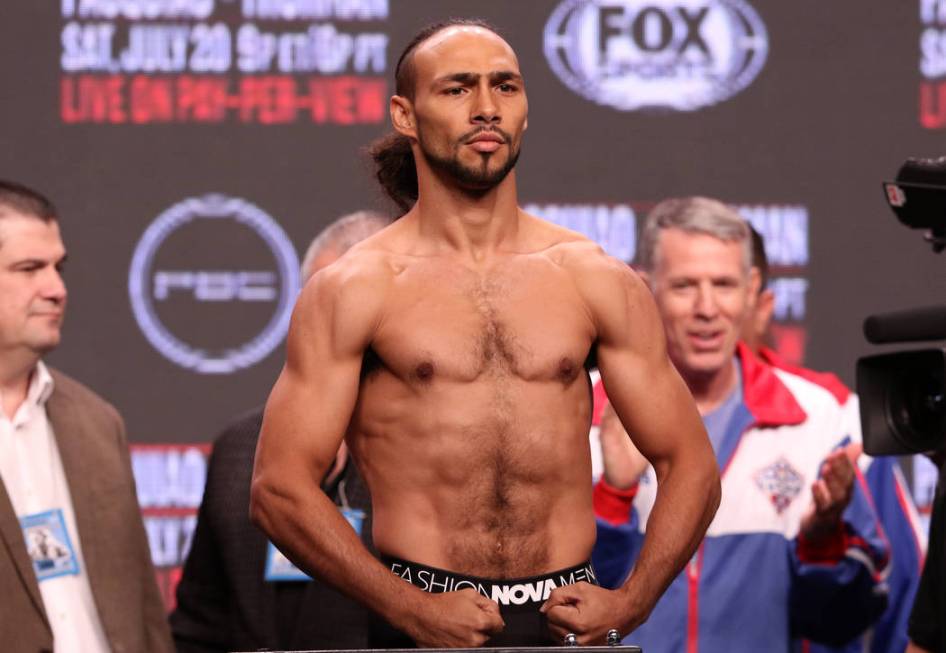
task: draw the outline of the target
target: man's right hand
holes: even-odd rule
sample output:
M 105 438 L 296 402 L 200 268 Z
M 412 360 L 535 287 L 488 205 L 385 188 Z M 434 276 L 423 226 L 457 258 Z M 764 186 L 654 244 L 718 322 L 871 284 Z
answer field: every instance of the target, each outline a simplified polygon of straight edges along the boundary
M 411 623 L 404 628 L 406 633 L 422 648 L 468 648 L 481 647 L 493 635 L 502 631 L 505 626 L 497 604 L 471 588 L 465 590 L 435 594 L 427 594 L 424 602 L 411 617 Z

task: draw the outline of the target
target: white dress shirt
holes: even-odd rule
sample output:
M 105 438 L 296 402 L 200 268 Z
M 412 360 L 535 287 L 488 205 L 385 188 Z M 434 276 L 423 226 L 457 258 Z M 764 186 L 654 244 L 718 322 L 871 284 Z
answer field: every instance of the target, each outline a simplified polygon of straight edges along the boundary
M 39 362 L 31 378 L 26 398 L 11 419 L 0 409 L 0 475 L 18 518 L 57 509 L 61 510 L 67 531 L 78 563 L 79 573 L 59 576 L 41 581 L 39 585 L 46 613 L 52 628 L 55 653 L 108 652 L 109 647 L 93 598 L 82 554 L 71 497 L 52 427 L 47 416 L 45 405 L 53 390 L 53 380 L 43 363 Z

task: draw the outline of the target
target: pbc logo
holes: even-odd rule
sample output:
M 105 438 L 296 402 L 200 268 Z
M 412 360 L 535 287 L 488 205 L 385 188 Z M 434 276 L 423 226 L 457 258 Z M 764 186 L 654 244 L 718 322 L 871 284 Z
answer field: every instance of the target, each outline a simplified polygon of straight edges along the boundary
M 225 374 L 252 366 L 267 356 L 283 340 L 300 285 L 298 261 L 293 245 L 274 218 L 243 199 L 218 195 L 208 195 L 184 200 L 161 213 L 142 235 L 133 255 L 129 277 L 129 294 L 134 316 L 146 339 L 166 358 L 183 367 L 203 374 Z
M 571 90 L 599 104 L 626 111 L 641 110 L 664 110 L 691 111 L 729 99 L 749 85 L 764 66 L 768 49 L 768 39 L 765 26 L 756 11 L 744 0 L 699 0 L 695 3 L 676 0 L 565 0 L 554 10 L 545 27 L 544 52 L 551 68 Z
M 267 271 L 241 271 L 237 272 L 217 271 L 169 271 L 161 270 L 154 274 L 154 299 L 160 301 L 168 299 L 171 293 L 177 291 L 191 293 L 195 300 L 204 302 L 235 301 L 274 301 L 278 294 L 276 273 Z

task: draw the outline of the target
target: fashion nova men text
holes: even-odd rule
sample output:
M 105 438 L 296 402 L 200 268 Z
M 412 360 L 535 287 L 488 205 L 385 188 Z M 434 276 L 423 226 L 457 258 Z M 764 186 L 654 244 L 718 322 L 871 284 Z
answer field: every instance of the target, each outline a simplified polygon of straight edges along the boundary
M 545 602 L 555 588 L 582 582 L 598 583 L 591 567 L 582 567 L 563 574 L 551 575 L 513 584 L 497 583 L 454 576 L 450 574 L 428 569 L 414 569 L 409 566 L 394 562 L 391 566 L 392 572 L 419 588 L 430 593 L 440 593 L 472 589 L 501 605 L 522 605 L 528 602 Z

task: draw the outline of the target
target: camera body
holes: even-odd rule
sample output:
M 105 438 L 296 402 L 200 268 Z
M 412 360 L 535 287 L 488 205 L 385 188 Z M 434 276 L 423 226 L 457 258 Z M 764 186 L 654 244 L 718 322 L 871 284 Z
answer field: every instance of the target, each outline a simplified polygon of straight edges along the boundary
M 905 455 L 946 449 L 946 348 L 933 348 L 902 351 L 865 357 L 858 360 L 856 384 L 860 400 L 860 412 L 864 451 L 871 455 Z M 924 238 L 938 254 L 946 248 L 946 156 L 938 159 L 909 159 L 899 170 L 896 181 L 884 183 L 885 198 L 900 222 L 911 228 L 925 229 Z M 873 344 L 946 341 L 946 304 L 867 317 L 864 324 L 865 338 Z

